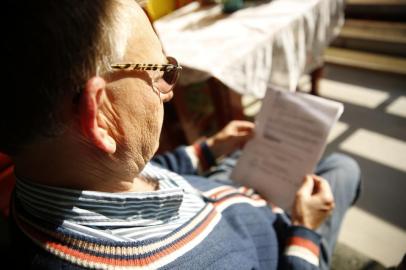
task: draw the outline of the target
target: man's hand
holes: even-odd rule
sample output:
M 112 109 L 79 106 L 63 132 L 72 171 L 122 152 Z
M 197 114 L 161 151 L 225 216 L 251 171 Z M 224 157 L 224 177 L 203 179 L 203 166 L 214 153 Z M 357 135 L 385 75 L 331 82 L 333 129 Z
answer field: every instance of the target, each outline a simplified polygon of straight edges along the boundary
M 253 135 L 254 123 L 247 121 L 234 120 L 232 121 L 218 133 L 206 140 L 206 142 L 216 159 L 221 156 L 226 155 L 242 147 Z
M 335 207 L 334 200 L 329 183 L 324 179 L 315 175 L 306 175 L 303 183 L 299 190 L 297 191 L 292 213 L 292 221 L 293 225 L 302 226 L 312 230 L 317 229 L 330 214 Z

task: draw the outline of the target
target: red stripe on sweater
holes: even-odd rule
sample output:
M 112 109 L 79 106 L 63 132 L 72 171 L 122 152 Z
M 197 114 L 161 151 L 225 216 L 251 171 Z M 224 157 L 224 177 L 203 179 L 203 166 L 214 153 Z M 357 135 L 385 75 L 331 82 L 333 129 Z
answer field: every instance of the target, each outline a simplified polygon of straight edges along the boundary
M 203 171 L 209 169 L 209 166 L 207 161 L 206 160 L 200 145 L 199 143 L 194 143 L 196 144 L 193 144 L 194 149 L 197 156 L 201 165 Z
M 145 258 L 133 259 L 116 259 L 94 255 L 89 254 L 86 252 L 79 251 L 57 242 L 51 241 L 41 232 L 25 223 L 19 222 L 26 232 L 29 233 L 30 237 L 35 239 L 47 247 L 71 256 L 76 259 L 84 260 L 84 261 L 104 264 L 109 265 L 136 266 L 143 266 L 148 265 L 172 253 L 186 245 L 199 235 L 206 229 L 217 213 L 216 211 L 212 211 L 199 226 L 188 235 L 178 242 L 173 242 L 166 248 L 153 254 L 149 255 Z M 94 251 L 98 251 L 99 245 L 93 244 Z M 108 249 L 110 247 L 104 247 Z M 123 255 L 121 254 L 116 254 L 117 255 Z
M 303 247 L 311 251 L 314 255 L 318 257 L 319 255 L 319 248 L 315 243 L 310 240 L 301 237 L 295 236 L 288 239 L 287 244 L 289 246 L 295 245 L 298 246 Z

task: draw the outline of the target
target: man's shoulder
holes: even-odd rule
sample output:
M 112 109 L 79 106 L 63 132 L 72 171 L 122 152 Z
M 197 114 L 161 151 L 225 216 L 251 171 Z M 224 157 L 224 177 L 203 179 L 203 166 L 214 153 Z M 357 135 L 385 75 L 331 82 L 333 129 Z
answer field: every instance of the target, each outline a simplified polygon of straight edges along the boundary
M 233 186 L 228 185 L 224 185 L 223 183 L 211 180 L 202 176 L 194 175 L 183 175 L 183 176 L 188 182 L 190 184 L 195 188 L 199 190 L 204 192 L 217 188 L 226 186 L 232 188 L 238 188 Z
M 177 183 L 181 184 L 184 180 L 195 188 L 203 192 L 223 185 L 225 184 L 205 178 L 204 176 L 188 174 L 183 174 L 181 175 L 177 173 L 162 167 L 158 164 L 154 162 L 150 162 L 144 167 L 143 174 L 149 175 L 154 178 L 157 178 L 158 180 L 169 179 Z

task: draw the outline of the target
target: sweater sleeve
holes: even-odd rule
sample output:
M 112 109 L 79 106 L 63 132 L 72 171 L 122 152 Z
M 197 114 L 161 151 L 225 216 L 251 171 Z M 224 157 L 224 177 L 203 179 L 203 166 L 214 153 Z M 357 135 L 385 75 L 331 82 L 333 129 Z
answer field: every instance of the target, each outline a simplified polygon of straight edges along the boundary
M 157 164 L 161 167 L 182 175 L 197 175 L 197 162 L 193 160 L 194 158 L 191 153 L 187 153 L 189 148 L 184 146 L 180 146 L 171 152 L 166 152 L 163 154 L 155 156 L 152 160 L 153 163 Z
M 321 236 L 314 231 L 301 226 L 292 226 L 289 217 L 280 208 L 276 208 L 276 219 L 274 223 L 274 228 L 278 238 L 279 246 L 279 265 L 278 269 L 301 269 L 308 270 L 319 269 L 319 260 Z
M 291 226 L 288 231 L 288 232 L 280 263 L 280 269 L 319 269 L 320 237 L 317 233 L 313 231 L 303 227 L 297 226 Z
M 162 167 L 179 174 L 197 175 L 207 170 L 212 166 L 216 165 L 216 161 L 214 156 L 210 149 L 205 141 L 188 146 L 182 146 L 177 148 L 172 152 L 167 152 L 161 155 L 157 155 L 151 160 Z

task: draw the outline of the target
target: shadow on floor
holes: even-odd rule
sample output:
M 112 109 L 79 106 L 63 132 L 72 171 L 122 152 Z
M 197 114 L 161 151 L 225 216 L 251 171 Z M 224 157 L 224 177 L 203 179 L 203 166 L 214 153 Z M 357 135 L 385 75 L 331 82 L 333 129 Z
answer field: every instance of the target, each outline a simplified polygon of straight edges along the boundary
M 384 270 L 388 268 L 386 268 L 378 262 L 372 260 L 368 257 L 356 251 L 350 247 L 341 243 L 338 243 L 335 250 L 332 260 L 331 270 Z
M 340 150 L 340 144 L 360 128 L 379 133 L 402 141 L 406 141 L 406 118 L 385 113 L 385 108 L 398 97 L 406 95 L 406 78 L 396 75 L 375 72 L 331 65 L 327 65 L 324 77 L 327 79 L 360 86 L 387 92 L 390 97 L 376 108 L 372 109 L 347 103 L 344 103 L 345 109 L 340 121 L 349 125 L 348 129 L 331 143 L 327 146 L 326 154 L 337 151 L 344 152 L 357 160 L 360 165 L 362 171 L 363 189 L 363 194 L 357 205 L 359 207 L 386 221 L 390 222 L 396 226 L 406 230 L 406 214 L 405 216 L 406 196 L 403 195 L 406 188 L 406 173 L 400 170 L 395 169 L 365 158 Z

